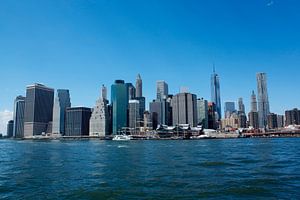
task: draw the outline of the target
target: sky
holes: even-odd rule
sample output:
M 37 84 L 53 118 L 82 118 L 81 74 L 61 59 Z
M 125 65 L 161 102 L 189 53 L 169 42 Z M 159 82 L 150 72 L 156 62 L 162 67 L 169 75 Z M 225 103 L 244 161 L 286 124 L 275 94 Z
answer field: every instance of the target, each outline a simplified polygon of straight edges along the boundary
M 169 91 L 174 94 L 179 92 L 180 87 L 186 87 L 198 96 L 210 100 L 210 78 L 214 64 L 220 77 L 222 106 L 227 101 L 235 101 L 242 96 L 248 112 L 251 90 L 257 91 L 256 80 L 256 72 L 266 72 L 268 77 L 268 89 L 271 112 L 283 114 L 285 109 L 300 108 L 300 92 L 297 78 L 300 72 L 300 0 L 253 0 L 249 1 L 231 0 L 150 0 L 146 1 L 134 0 L 41 0 L 0 0 L 0 133 L 5 132 L 7 119 L 12 117 L 14 99 L 18 95 L 25 95 L 26 85 L 38 82 L 56 89 L 65 88 L 70 90 L 72 105 L 92 107 L 99 95 L 101 85 L 105 84 L 109 89 L 116 78 L 134 83 L 138 72 L 143 78 L 143 92 L 148 102 L 156 97 L 156 80 L 165 80 L 169 85 Z

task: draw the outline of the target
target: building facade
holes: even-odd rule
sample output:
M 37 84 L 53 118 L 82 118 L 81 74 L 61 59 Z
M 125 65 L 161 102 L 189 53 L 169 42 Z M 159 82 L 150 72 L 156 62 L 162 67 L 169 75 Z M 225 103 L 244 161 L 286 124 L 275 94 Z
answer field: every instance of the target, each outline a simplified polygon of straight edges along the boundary
M 268 129 L 276 129 L 278 128 L 277 119 L 277 115 L 273 113 L 271 113 L 267 116 L 268 124 L 267 122 L 268 126 Z
M 225 102 L 224 112 L 225 116 L 225 118 L 228 118 L 236 111 L 235 106 L 235 102 Z
M 219 120 L 222 118 L 221 105 L 220 87 L 220 80 L 218 74 L 217 75 L 214 69 L 212 76 L 211 74 L 211 101 L 215 104 L 216 110 L 218 116 L 216 116 L 218 121 Z
M 287 126 L 292 125 L 300 125 L 300 110 L 299 110 L 296 108 L 292 110 L 289 110 L 285 111 L 285 115 L 286 121 L 285 125 Z
M 203 99 L 202 97 L 201 99 L 197 99 L 197 119 L 198 117 L 197 123 L 198 125 L 202 125 L 203 127 L 203 128 L 207 129 L 208 127 L 208 101 Z
M 157 98 L 155 99 L 160 100 L 162 100 L 167 98 L 168 96 L 168 84 L 164 81 L 157 81 Z
M 91 110 L 90 108 L 82 107 L 74 107 L 72 108 L 67 108 L 66 111 L 66 118 L 65 127 L 65 136 L 88 136 L 89 134 L 89 123 L 91 115 Z
M 52 121 L 53 113 L 54 90 L 45 86 L 41 84 L 35 84 L 27 87 L 26 92 L 25 104 L 24 125 L 24 137 L 31 137 L 36 135 L 40 135 L 47 132 L 48 124 Z
M 14 121 L 13 120 L 9 120 L 7 124 L 7 133 L 6 134 L 8 138 L 9 138 L 13 137 L 14 123 Z
M 259 124 L 260 128 L 266 128 L 267 126 L 267 117 L 269 113 L 270 115 L 270 110 L 269 103 L 267 85 L 267 77 L 266 73 L 257 73 L 257 81 L 258 99 L 258 108 Z
M 18 138 L 23 138 L 24 136 L 24 120 L 25 102 L 25 97 L 21 96 L 17 96 L 14 102 L 14 107 L 13 118 L 14 122 L 13 133 L 13 137 Z
M 136 80 L 136 96 L 137 98 L 142 97 L 143 97 L 142 90 L 142 80 L 140 74 L 138 74 Z
M 72 107 L 71 106 L 71 104 L 69 90 L 63 89 L 58 89 L 57 92 L 57 96 L 55 97 L 53 109 L 52 131 L 54 133 L 58 133 L 64 135 L 65 133 L 65 116 L 66 108 Z
M 137 100 L 129 100 L 129 128 L 135 132 L 141 127 L 141 121 L 144 119 L 141 119 L 140 114 L 140 109 L 139 111 L 140 106 L 140 102 Z

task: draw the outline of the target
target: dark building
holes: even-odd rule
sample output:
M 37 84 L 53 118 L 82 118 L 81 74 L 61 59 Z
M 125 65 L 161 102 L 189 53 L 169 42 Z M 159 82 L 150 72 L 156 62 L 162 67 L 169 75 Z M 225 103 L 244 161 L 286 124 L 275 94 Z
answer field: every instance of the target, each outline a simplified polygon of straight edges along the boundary
M 249 125 L 253 127 L 254 129 L 258 129 L 259 127 L 259 123 L 258 112 L 254 111 L 251 111 L 249 114 Z
M 273 113 L 270 113 L 267 117 L 268 124 L 268 128 L 270 129 L 274 129 L 278 128 L 277 119 L 277 115 Z
M 91 115 L 91 110 L 90 108 L 82 107 L 75 107 L 71 108 L 67 108 L 66 110 L 65 135 L 68 136 L 88 136 L 89 134 L 89 123 Z
M 136 98 L 136 89 L 133 85 L 132 83 L 125 83 L 126 87 L 127 87 L 128 95 L 128 100 L 131 100 Z
M 152 127 L 153 130 L 156 130 L 158 126 L 158 114 L 155 112 L 153 112 L 149 115 L 151 115 Z
M 209 102 L 208 105 L 208 129 L 216 129 L 218 128 L 216 117 L 216 107 L 215 103 L 211 102 Z
M 30 137 L 44 133 L 47 131 L 48 125 L 52 120 L 53 114 L 54 91 L 54 90 L 45 86 L 41 84 L 35 84 L 27 87 L 26 92 L 25 106 L 24 123 L 24 137 Z
M 7 137 L 9 138 L 13 137 L 14 120 L 13 122 L 13 120 L 9 120 L 7 126 Z
M 296 108 L 292 110 L 285 111 L 285 116 L 286 120 L 285 124 L 286 126 L 291 125 L 300 125 L 300 110 L 299 110 Z
M 24 119 L 25 101 L 25 97 L 21 96 L 17 96 L 14 102 L 14 109 L 13 118 L 14 122 L 13 135 L 15 138 L 23 138 L 24 136 Z
M 241 128 L 246 128 L 247 126 L 247 118 L 245 114 L 243 113 L 239 113 L 238 116 L 238 127 Z

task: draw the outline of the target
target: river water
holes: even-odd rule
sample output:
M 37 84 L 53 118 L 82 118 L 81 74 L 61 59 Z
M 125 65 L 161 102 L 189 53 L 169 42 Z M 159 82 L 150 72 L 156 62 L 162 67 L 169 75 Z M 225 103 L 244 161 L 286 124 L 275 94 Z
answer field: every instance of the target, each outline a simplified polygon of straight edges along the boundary
M 300 199 L 300 138 L 273 139 L 267 138 L 263 139 L 233 139 L 221 140 L 175 141 L 105 141 L 95 140 L 45 141 L 17 140 L 0 140 L 0 199 L 238 199 Z

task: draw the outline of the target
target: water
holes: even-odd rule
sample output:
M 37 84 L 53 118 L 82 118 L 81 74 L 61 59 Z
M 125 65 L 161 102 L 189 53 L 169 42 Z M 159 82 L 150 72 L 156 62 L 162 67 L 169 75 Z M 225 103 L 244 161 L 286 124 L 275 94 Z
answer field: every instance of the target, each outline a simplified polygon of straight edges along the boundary
M 288 139 L 245 139 L 223 140 L 179 141 L 131 141 L 125 142 L 92 140 L 80 141 L 28 141 L 0 140 L 0 199 L 202 199 L 234 199 L 238 198 L 249 199 L 263 199 L 267 197 L 273 199 L 300 199 L 300 139 L 296 138 Z

